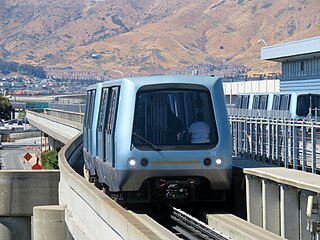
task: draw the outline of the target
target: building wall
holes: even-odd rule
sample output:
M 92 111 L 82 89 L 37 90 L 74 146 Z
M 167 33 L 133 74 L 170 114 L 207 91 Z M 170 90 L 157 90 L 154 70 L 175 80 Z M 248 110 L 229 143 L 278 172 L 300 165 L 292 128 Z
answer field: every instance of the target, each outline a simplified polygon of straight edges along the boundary
M 282 78 L 280 82 L 280 91 L 290 91 L 305 90 L 320 91 L 320 58 L 318 57 L 308 59 L 290 60 L 282 63 Z

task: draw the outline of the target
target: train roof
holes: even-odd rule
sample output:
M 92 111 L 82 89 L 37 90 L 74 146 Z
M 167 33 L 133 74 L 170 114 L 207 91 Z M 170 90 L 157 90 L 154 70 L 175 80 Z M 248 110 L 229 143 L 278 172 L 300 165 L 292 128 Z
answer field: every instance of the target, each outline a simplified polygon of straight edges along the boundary
M 130 82 L 138 86 L 150 85 L 155 84 L 172 83 L 191 84 L 195 84 L 212 85 L 220 79 L 218 77 L 206 76 L 200 76 L 178 75 L 151 75 L 149 76 L 141 76 L 127 77 L 119 79 L 111 80 L 100 83 L 103 86 L 121 85 L 125 82 Z M 88 90 L 96 88 L 99 84 L 95 84 L 88 87 Z
M 282 91 L 280 92 L 261 92 L 245 93 L 239 93 L 235 95 L 239 95 L 266 95 L 271 94 L 275 95 L 290 94 L 299 94 L 297 95 L 306 94 L 320 94 L 320 91 Z

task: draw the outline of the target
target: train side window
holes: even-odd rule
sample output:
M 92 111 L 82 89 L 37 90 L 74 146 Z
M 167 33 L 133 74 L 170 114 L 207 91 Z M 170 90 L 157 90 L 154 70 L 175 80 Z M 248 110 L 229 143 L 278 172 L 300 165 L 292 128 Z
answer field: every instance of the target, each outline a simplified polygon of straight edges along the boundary
M 85 127 L 87 127 L 88 111 L 89 110 L 90 98 L 91 91 L 87 91 L 86 100 L 86 104 L 84 118 L 83 122 Z
M 258 109 L 259 107 L 259 96 L 254 96 L 253 101 L 252 109 Z
M 267 95 L 262 95 L 261 97 L 260 95 L 259 108 L 260 109 L 266 110 L 267 109 L 267 105 L 268 97 Z
M 235 104 L 235 108 L 241 108 L 242 104 L 242 96 L 237 96 L 236 99 Z
M 290 95 L 281 95 L 280 106 L 280 108 L 278 109 L 283 110 L 289 110 L 290 100 Z
M 272 111 L 273 110 L 279 110 L 280 106 L 280 95 L 275 95 L 273 99 Z
M 248 109 L 249 101 L 249 96 L 247 95 L 243 96 L 242 95 L 242 99 L 241 108 L 244 109 Z
M 312 95 L 311 98 L 311 106 L 312 112 L 311 110 L 312 116 L 319 116 L 320 104 L 320 95 Z
M 115 120 L 116 116 L 116 112 L 118 104 L 118 98 L 119 88 L 117 87 L 112 87 L 109 100 L 107 101 L 109 102 L 107 112 L 107 116 L 106 133 L 110 135 L 113 132 L 114 128 Z
M 93 112 L 95 101 L 95 97 L 96 91 L 94 90 L 92 90 L 90 98 L 90 103 L 88 113 L 87 127 L 90 129 L 91 129 L 92 119 L 93 121 Z
M 297 110 L 296 112 L 298 116 L 304 116 L 304 117 L 308 115 L 310 106 L 310 99 L 309 95 L 300 95 L 299 97 L 298 95 L 297 104 Z
M 102 91 L 101 103 L 99 113 L 98 130 L 100 132 L 102 132 L 103 127 L 104 129 L 106 119 L 107 107 L 108 89 L 109 88 L 103 88 Z

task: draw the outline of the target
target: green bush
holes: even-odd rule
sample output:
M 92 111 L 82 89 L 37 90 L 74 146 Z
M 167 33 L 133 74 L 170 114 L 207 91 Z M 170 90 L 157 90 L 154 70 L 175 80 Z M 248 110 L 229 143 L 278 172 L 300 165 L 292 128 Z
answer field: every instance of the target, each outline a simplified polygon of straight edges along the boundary
M 42 165 L 43 169 L 59 169 L 58 162 L 58 152 L 56 151 L 46 151 L 42 153 L 41 157 L 42 161 Z

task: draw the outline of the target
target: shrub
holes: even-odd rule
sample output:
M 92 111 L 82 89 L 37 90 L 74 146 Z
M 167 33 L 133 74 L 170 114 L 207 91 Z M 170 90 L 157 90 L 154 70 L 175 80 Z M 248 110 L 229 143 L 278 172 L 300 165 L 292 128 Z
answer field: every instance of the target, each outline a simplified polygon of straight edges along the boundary
M 43 169 L 59 169 L 58 164 L 58 152 L 54 151 L 47 151 L 43 152 L 41 157 L 42 161 L 42 165 Z

